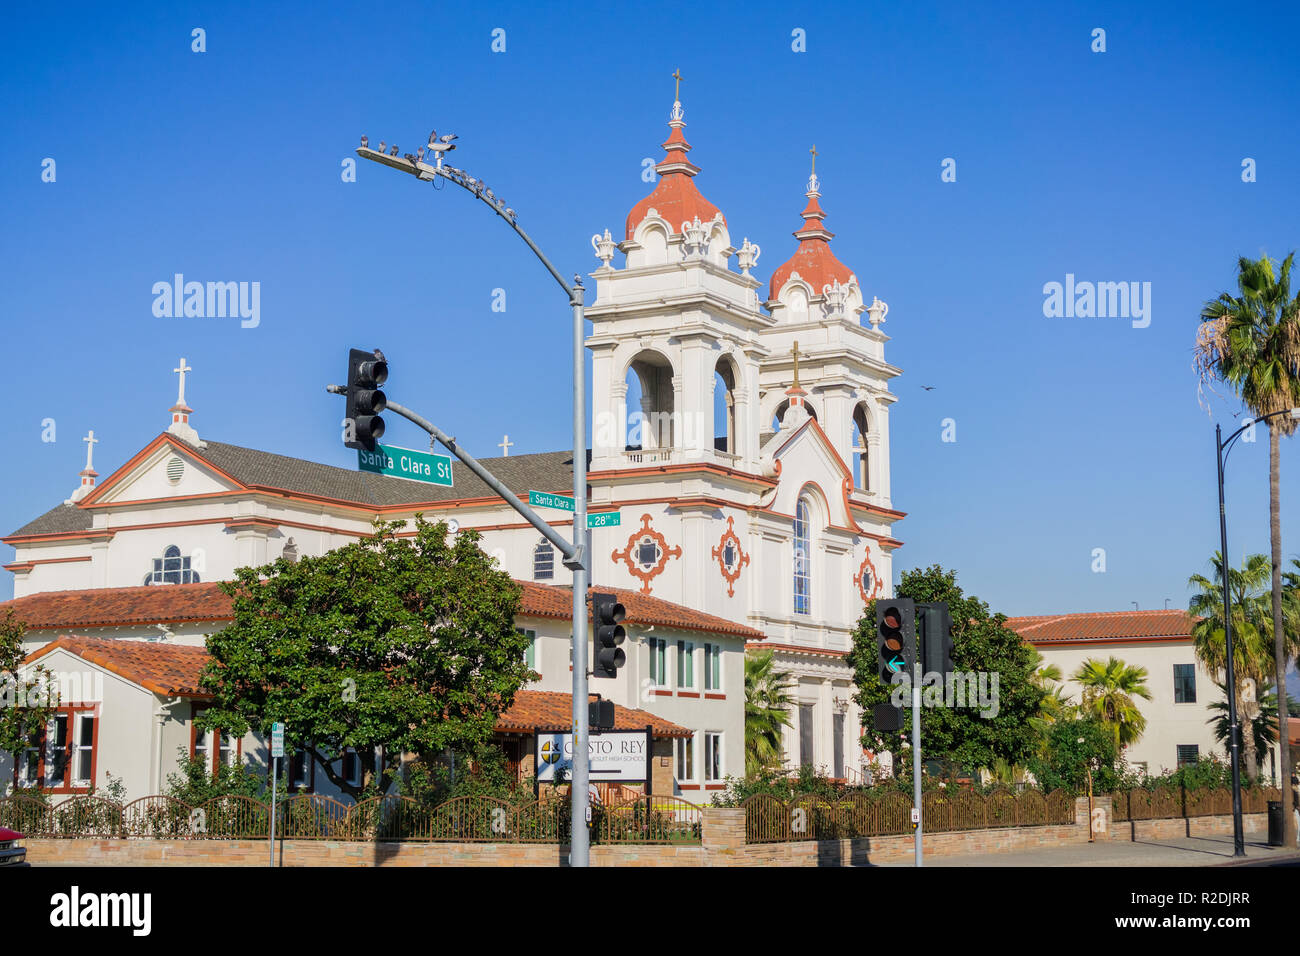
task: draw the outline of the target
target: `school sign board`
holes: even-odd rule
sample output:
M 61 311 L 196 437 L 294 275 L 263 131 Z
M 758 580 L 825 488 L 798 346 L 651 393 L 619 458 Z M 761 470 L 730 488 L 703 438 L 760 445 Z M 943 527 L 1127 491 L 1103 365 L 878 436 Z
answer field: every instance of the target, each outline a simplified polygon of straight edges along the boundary
M 633 731 L 608 731 L 589 735 L 590 779 L 594 781 L 642 782 L 649 779 L 651 748 L 648 730 Z M 573 734 L 569 732 L 555 732 L 539 731 L 537 735 L 536 766 L 536 778 L 539 783 L 555 782 L 557 770 L 563 770 L 565 781 L 571 781 L 573 765 Z

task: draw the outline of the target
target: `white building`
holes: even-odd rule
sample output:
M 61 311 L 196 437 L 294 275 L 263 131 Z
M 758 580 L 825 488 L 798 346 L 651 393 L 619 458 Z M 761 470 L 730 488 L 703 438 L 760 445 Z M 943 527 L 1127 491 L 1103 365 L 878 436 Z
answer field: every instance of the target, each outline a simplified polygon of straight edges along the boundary
M 618 512 L 622 524 L 594 530 L 593 581 L 741 626 L 751 642 L 772 648 L 796 682 L 797 710 L 785 742 L 788 765 L 811 764 L 837 777 L 854 776 L 860 764 L 859 715 L 846 653 L 866 600 L 888 592 L 896 541 L 889 475 L 889 380 L 901 372 L 885 360 L 884 302 L 866 302 L 858 278 L 831 253 L 814 167 L 793 255 L 772 273 L 765 298 L 753 274 L 761 250 L 746 237 L 736 248 L 729 224 L 696 188 L 680 102 L 674 102 L 655 189 L 631 209 L 620 242 L 606 230 L 592 239 L 597 258 L 595 299 L 588 307 L 594 385 L 589 481 L 592 512 Z M 483 533 L 483 545 L 516 579 L 563 586 L 571 580 L 552 547 L 468 471 L 456 469 L 453 489 L 336 468 L 200 438 L 190 421 L 182 359 L 179 396 L 166 429 L 98 485 L 90 454 L 72 498 L 3 539 L 15 548 L 15 598 L 55 591 L 97 591 L 227 579 L 237 567 L 262 565 L 287 551 L 316 555 L 367 534 L 373 518 L 452 518 Z M 738 641 L 697 639 L 678 629 L 634 629 L 623 700 L 691 728 L 693 753 L 677 757 L 683 767 L 716 764 L 705 734 L 725 725 L 724 773 L 743 773 L 743 678 Z M 571 454 L 557 452 L 486 459 L 485 465 L 521 498 L 530 490 L 571 494 Z M 705 645 L 727 649 L 720 687 L 711 687 Z M 543 686 L 567 690 L 567 673 L 542 670 Z M 179 641 L 189 625 L 154 619 L 172 630 Z M 698 711 L 711 702 L 728 712 L 716 718 Z M 556 512 L 556 528 L 571 524 Z

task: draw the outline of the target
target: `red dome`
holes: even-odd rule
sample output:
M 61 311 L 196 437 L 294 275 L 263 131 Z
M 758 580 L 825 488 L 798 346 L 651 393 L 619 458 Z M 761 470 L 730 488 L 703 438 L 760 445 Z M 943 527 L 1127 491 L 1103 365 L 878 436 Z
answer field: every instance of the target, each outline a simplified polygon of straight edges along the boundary
M 721 212 L 700 194 L 692 179 L 700 169 L 689 162 L 686 155 L 691 148 L 681 131 L 684 126 L 680 102 L 675 102 L 670 123 L 670 136 L 662 145 L 667 155 L 654 167 L 660 178 L 652 193 L 637 203 L 629 213 L 626 222 L 626 238 L 631 240 L 636 229 L 645 218 L 650 209 L 655 209 L 660 216 L 668 222 L 672 231 L 676 232 L 684 222 L 688 222 L 697 216 L 702 223 L 710 221 Z
M 819 184 L 814 176 L 809 182 L 808 203 L 801 215 L 804 220 L 803 226 L 792 234 L 801 241 L 793 255 L 774 272 L 769 283 L 769 300 L 775 300 L 786 283 L 795 272 L 812 287 L 812 295 L 821 296 L 823 287 L 837 281 L 842 285 L 847 283 L 854 273 L 830 251 L 829 240 L 835 235 L 824 228 L 825 214 L 819 204 Z

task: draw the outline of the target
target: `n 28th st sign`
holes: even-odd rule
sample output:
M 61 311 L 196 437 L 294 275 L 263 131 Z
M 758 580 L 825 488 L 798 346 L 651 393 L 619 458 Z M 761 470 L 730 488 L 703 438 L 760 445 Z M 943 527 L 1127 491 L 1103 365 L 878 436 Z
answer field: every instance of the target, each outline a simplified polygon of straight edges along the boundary
M 575 510 L 575 500 L 571 497 L 551 493 L 547 493 L 529 490 L 529 504 L 533 507 L 549 507 L 570 512 Z M 621 513 L 617 511 L 588 513 L 587 518 L 587 528 L 596 528 L 617 526 L 621 525 Z
M 358 469 L 364 471 L 445 486 L 453 486 L 451 457 L 447 456 L 390 446 L 377 443 L 374 453 L 358 448 Z
M 647 731 L 611 731 L 589 735 L 590 775 L 591 780 L 642 781 L 649 779 L 649 752 Z M 557 769 L 563 769 L 567 780 L 572 780 L 573 754 L 573 734 L 568 732 L 547 733 L 541 731 L 537 736 L 536 769 L 538 782 L 554 782 Z

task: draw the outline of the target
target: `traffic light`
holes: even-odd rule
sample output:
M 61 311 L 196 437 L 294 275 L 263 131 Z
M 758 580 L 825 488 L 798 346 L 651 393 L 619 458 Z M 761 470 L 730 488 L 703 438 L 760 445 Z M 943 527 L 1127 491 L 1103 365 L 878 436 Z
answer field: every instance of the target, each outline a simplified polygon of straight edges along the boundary
M 616 678 L 618 668 L 625 664 L 626 656 L 620 646 L 624 643 L 627 634 L 621 623 L 625 618 L 626 610 L 612 593 L 594 593 L 592 597 L 593 611 L 595 622 L 595 651 L 592 677 Z
M 386 396 L 379 388 L 388 378 L 388 366 L 380 350 L 369 352 L 352 348 L 349 355 L 345 418 L 351 423 L 350 432 L 353 438 L 344 442 L 347 447 L 375 451 L 375 443 L 384 435 L 385 425 L 379 414 L 386 408 Z
M 945 678 L 954 671 L 953 654 L 952 622 L 947 602 L 933 603 L 917 603 L 916 610 L 920 633 L 922 671 L 927 674 L 936 673 Z
M 877 598 L 876 605 L 876 626 L 879 679 L 886 685 L 890 685 L 895 674 L 906 673 L 910 681 L 916 658 L 916 606 L 912 598 Z
M 613 730 L 615 723 L 614 702 L 603 699 L 599 698 L 589 703 L 589 730 L 598 731 Z

